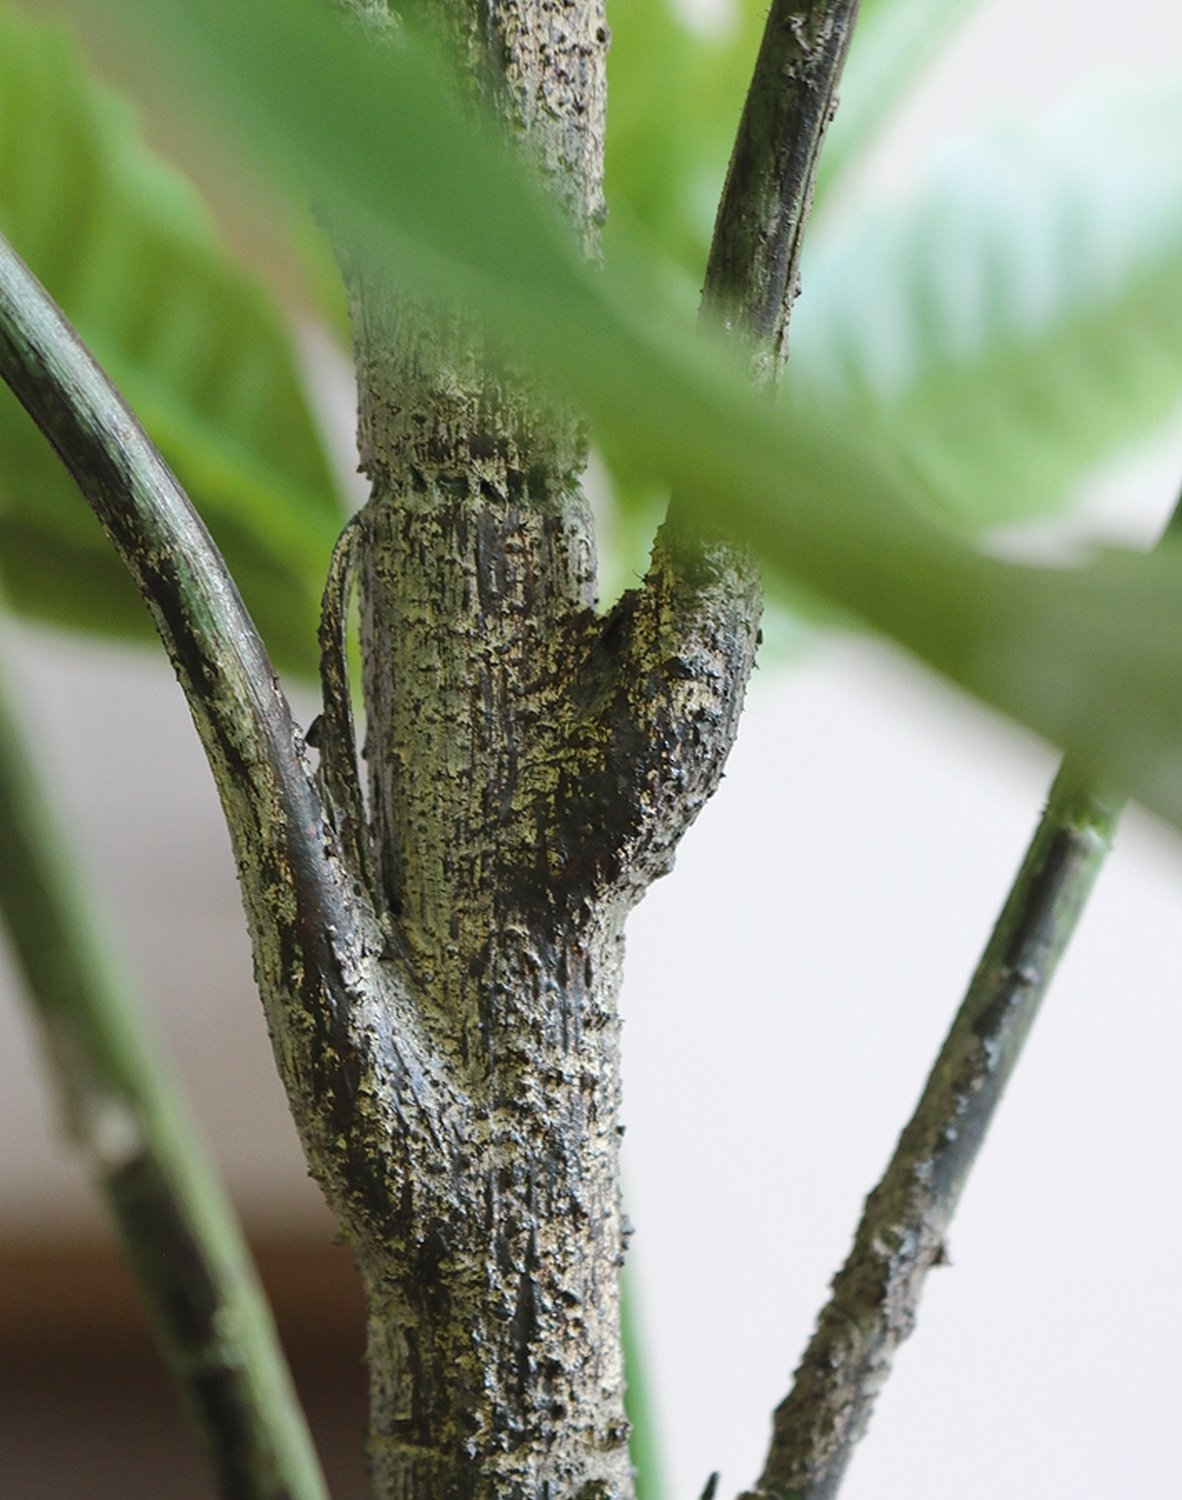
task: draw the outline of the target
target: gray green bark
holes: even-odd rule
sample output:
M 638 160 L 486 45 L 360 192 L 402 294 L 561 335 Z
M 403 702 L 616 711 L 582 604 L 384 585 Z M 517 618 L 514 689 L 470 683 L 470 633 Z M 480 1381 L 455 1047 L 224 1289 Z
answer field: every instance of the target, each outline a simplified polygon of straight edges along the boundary
M 614 1119 L 618 1082 L 613 1017 L 623 918 L 714 786 L 733 735 L 755 639 L 755 603 L 690 542 L 659 544 L 647 584 L 602 621 L 577 597 L 569 658 L 548 658 L 567 691 L 524 677 L 505 724 L 489 724 L 480 693 L 437 730 L 466 733 L 473 776 L 416 783 L 423 798 L 440 795 L 431 827 L 450 805 L 485 820 L 489 868 L 458 862 L 482 883 L 469 910 L 492 924 L 471 976 L 444 950 L 440 976 L 414 961 L 404 888 L 414 888 L 415 846 L 379 840 L 381 881 L 375 904 L 354 780 L 340 634 L 354 529 L 334 565 L 326 609 L 323 763 L 315 779 L 259 639 L 200 521 L 130 413 L 24 267 L 0 244 L 0 370 L 67 464 L 141 589 L 183 686 L 219 789 L 232 837 L 274 1049 L 309 1160 L 357 1253 L 371 1300 L 375 1478 L 379 1494 L 626 1495 L 630 1488 L 620 1387 L 616 1276 L 621 1250 Z M 475 771 L 515 764 L 488 752 L 542 734 L 557 760 L 533 802 L 510 797 L 504 840 L 497 798 L 473 797 Z M 470 607 L 533 599 L 527 564 L 515 591 L 503 557 L 469 547 L 457 552 L 469 586 L 457 596 Z M 515 874 L 522 808 L 534 806 L 542 835 L 515 881 L 492 901 L 483 877 Z M 537 722 L 539 694 L 563 709 L 553 724 Z M 427 839 L 443 877 L 451 879 L 447 850 Z M 363 524 L 385 508 L 380 489 Z M 470 622 L 456 636 L 475 650 Z M 485 1050 L 465 1057 L 465 1034 Z M 504 548 L 513 559 L 515 513 Z
M 1037 830 L 913 1116 L 902 1135 L 883 1178 L 868 1197 L 849 1257 L 832 1283 L 832 1292 L 789 1392 L 774 1414 L 772 1439 L 763 1472 L 748 1499 L 830 1500 L 837 1495 L 852 1453 L 864 1433 L 898 1347 L 913 1329 L 926 1274 L 945 1259 L 945 1238 L 962 1191 L 1006 1085 L 1110 845 L 1120 808 L 1097 797 L 1068 763 L 1059 773 Z
M 358 327 L 367 457 L 375 496 L 335 564 L 324 628 L 327 697 L 316 776 L 258 637 L 198 517 L 116 393 L 15 256 L 0 259 L 0 368 L 70 469 L 141 589 L 183 686 L 216 779 L 232 838 L 273 1047 L 309 1161 L 354 1248 L 370 1296 L 374 1480 L 379 1495 L 626 1496 L 631 1492 L 618 1328 L 618 1274 L 624 1236 L 618 1200 L 616 1003 L 624 917 L 717 782 L 733 735 L 756 636 L 756 607 L 689 543 L 661 543 L 647 584 L 602 620 L 594 611 L 594 545 L 574 474 L 582 453 L 578 429 L 504 372 L 478 368 L 462 317 L 450 344 L 416 311 L 369 287 Z M 375 857 L 352 780 L 339 604 L 360 537 Z M 554 41 L 543 65 L 575 78 L 592 57 L 595 78 L 573 102 L 591 113 L 594 170 L 580 198 L 592 222 L 598 210 L 604 29 L 574 31 L 575 62 Z M 567 85 L 535 82 L 548 107 Z
M 631 1494 L 618 1327 L 618 1276 L 624 1236 L 618 1197 L 618 991 L 624 920 L 717 783 L 734 734 L 758 631 L 758 585 L 749 561 L 723 541 L 699 537 L 676 512 L 660 533 L 645 583 L 603 617 L 596 615 L 594 541 L 577 477 L 584 449 L 578 425 L 482 348 L 462 312 L 412 305 L 347 247 L 361 391 L 361 449 L 374 494 L 333 561 L 323 626 L 325 700 L 315 778 L 256 634 L 199 521 L 117 397 L 48 307 L 25 319 L 30 287 L 14 280 L 0 345 L 7 376 L 72 470 L 144 592 L 185 689 L 224 801 L 275 1051 L 309 1161 L 354 1248 L 369 1297 L 373 1472 L 378 1496 L 613 1497 Z M 574 0 L 449 9 L 440 22 L 475 91 L 526 144 L 592 252 L 600 216 L 605 28 L 596 5 Z M 853 7 L 832 33 L 825 6 L 774 8 L 768 25 L 806 44 L 789 75 L 791 109 L 770 111 L 768 127 L 798 135 L 794 152 L 748 128 L 733 166 L 715 245 L 755 209 L 746 185 L 759 186 L 762 233 L 746 238 L 753 307 L 776 307 L 769 332 L 781 351 L 809 186 Z M 370 803 L 367 816 L 357 783 L 343 640 L 352 574 L 361 585 Z M 741 274 L 730 256 L 727 287 L 711 267 L 706 298 L 733 313 Z M 741 313 L 759 367 L 770 338 L 765 316 Z M 776 48 L 763 52 L 754 90 L 775 88 Z M 791 168 L 766 175 L 756 157 L 768 146 Z M 381 30 L 384 7 L 352 6 Z
M 369 1297 L 373 1477 L 380 1496 L 628 1496 L 631 1492 L 619 1327 L 619 1274 L 625 1244 L 618 1181 L 618 993 L 626 912 L 670 861 L 678 838 L 716 784 L 732 740 L 754 648 L 757 603 L 711 566 L 685 573 L 696 548 L 661 545 L 646 583 L 605 618 L 596 615 L 595 537 L 578 478 L 585 450 L 577 423 L 484 353 L 462 314 L 418 308 L 356 266 L 350 268 L 360 390 L 360 449 L 374 491 L 360 521 L 359 567 L 376 898 L 390 925 L 386 960 L 412 997 L 425 1034 L 463 1100 L 464 1129 L 452 1140 L 418 1140 L 390 1235 L 359 1223 L 353 1236 Z M 444 23 L 476 94 L 523 141 L 592 254 L 601 211 L 606 24 L 596 3 L 451 7 Z
M 756 380 L 774 384 L 786 362 L 791 309 L 799 290 L 800 261 L 822 144 L 838 103 L 837 92 L 859 10 L 859 0 L 775 0 L 770 7 L 729 166 L 710 251 L 704 301 L 711 311 L 750 342 Z
M 74 473 L 141 587 L 188 696 L 230 823 L 275 1051 L 310 1161 L 354 1246 L 369 1296 L 373 1469 L 379 1496 L 627 1497 L 630 1489 L 618 1337 L 617 1018 L 623 920 L 720 777 L 753 653 L 759 593 L 747 561 L 724 543 L 693 536 L 677 514 L 660 534 L 646 583 L 603 619 L 595 614 L 594 547 L 577 477 L 583 452 L 578 426 L 480 348 L 462 314 L 414 307 L 357 263 L 353 268 L 363 454 L 374 497 L 339 549 L 326 601 L 321 765 L 315 778 L 258 638 L 205 532 L 141 431 L 17 261 L 0 253 L 0 368 Z M 986 1125 L 1107 841 L 1111 815 L 1064 776 L 917 1114 L 868 1212 L 793 1393 L 777 1413 L 772 1451 L 756 1494 L 831 1496 L 916 1302 Z M 813 172 L 856 6 L 851 0 L 773 4 L 716 231 L 706 299 L 751 339 L 757 376 L 773 381 L 780 365 Z M 599 216 L 605 32 L 598 10 L 573 0 L 457 1 L 439 22 L 476 91 L 525 142 L 592 250 Z M 345 602 L 354 571 L 361 583 L 372 828 L 357 783 L 343 645 Z M 386 10 L 373 0 L 352 7 L 381 26 Z

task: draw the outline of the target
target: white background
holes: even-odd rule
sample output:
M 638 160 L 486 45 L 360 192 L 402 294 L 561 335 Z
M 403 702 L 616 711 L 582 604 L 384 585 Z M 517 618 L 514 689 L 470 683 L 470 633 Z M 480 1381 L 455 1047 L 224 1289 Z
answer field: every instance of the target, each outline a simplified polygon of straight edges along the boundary
M 769 1421 L 871 1187 L 915 1098 L 1022 851 L 1054 768 L 1054 756 L 875 644 L 833 638 L 791 668 L 759 673 L 724 787 L 685 842 L 675 873 L 655 888 L 632 921 L 626 994 L 627 1185 L 640 1302 L 666 1455 L 669 1500 L 693 1500 L 716 1467 L 729 1494 L 755 1480 Z M 844 1491 L 847 1500 L 1087 1500 L 1118 1496 L 1173 1500 L 1182 1493 L 1178 1155 L 1182 1053 L 1182 843 L 1135 813 L 1129 816 L 964 1200 L 950 1242 L 954 1268 L 933 1273 L 915 1339 L 905 1348 Z M 226 838 L 180 695 L 160 661 L 19 629 L 7 649 L 45 756 L 154 1018 L 254 1229 L 320 1224 L 324 1212 L 304 1176 L 254 996 Z M 863 190 L 901 190 L 933 145 L 998 111 L 1040 113 L 1090 75 L 1159 77 L 1182 66 L 1182 19 L 1160 0 L 1110 7 L 1094 0 L 985 3 L 886 141 Z M 87 1232 L 98 1216 L 61 1143 L 20 1006 L 0 996 L 0 1213 L 9 1233 Z M 1182 473 L 1182 430 L 1089 485 L 1074 534 L 1148 538 L 1165 516 Z

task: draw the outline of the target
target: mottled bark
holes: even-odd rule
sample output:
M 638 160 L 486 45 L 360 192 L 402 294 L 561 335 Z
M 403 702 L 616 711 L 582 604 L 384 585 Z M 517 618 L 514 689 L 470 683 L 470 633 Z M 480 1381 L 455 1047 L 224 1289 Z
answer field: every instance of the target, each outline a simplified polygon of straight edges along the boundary
M 352 266 L 364 458 L 374 496 L 333 560 L 322 633 L 326 705 L 314 738 L 322 757 L 315 776 L 259 638 L 200 520 L 125 406 L 15 258 L 0 266 L 0 365 L 73 473 L 140 587 L 184 688 L 217 781 L 233 843 L 273 1047 L 310 1164 L 353 1245 L 369 1296 L 373 1471 L 378 1496 L 625 1497 L 631 1492 L 618 1323 L 618 1276 L 624 1237 L 618 1190 L 618 990 L 624 917 L 720 778 L 754 647 L 756 605 L 692 541 L 664 537 L 645 586 L 603 619 L 596 615 L 594 541 L 577 478 L 584 450 L 578 425 L 511 371 L 486 359 L 464 313 L 412 305 L 377 274 Z M 445 12 L 447 37 L 482 99 L 529 148 L 591 250 L 600 216 L 606 27 L 595 4 L 537 3 Z M 357 785 L 342 635 L 352 574 L 361 584 L 371 803 L 368 818 Z
M 605 618 L 597 616 L 594 533 L 578 479 L 585 448 L 577 421 L 488 354 L 462 311 L 415 305 L 346 250 L 361 396 L 359 446 L 374 492 L 360 519 L 358 548 L 375 895 L 388 927 L 387 965 L 412 1001 L 430 1051 L 444 1060 L 461 1105 L 454 1133 L 411 1131 L 398 1201 L 348 1220 L 368 1292 L 373 1474 L 380 1496 L 629 1496 L 631 1491 L 620 1350 L 618 1275 L 625 1243 L 618 1184 L 619 1058 L 617 1004 L 625 913 L 670 861 L 678 838 L 720 779 L 753 653 L 757 605 L 690 542 L 662 541 L 647 582 Z M 473 94 L 527 149 L 593 255 L 601 216 L 606 30 L 599 3 L 535 0 L 470 7 L 456 0 L 437 20 Z
M 385 936 L 342 851 L 337 832 L 305 764 L 302 741 L 252 622 L 204 526 L 142 429 L 35 279 L 0 239 L 0 373 L 67 465 L 142 592 L 184 691 L 208 757 L 230 831 L 252 938 L 255 969 L 277 1060 L 310 1163 L 342 1218 L 388 1200 L 405 1170 L 397 1150 L 374 1152 L 373 1141 L 403 1142 L 413 1130 L 455 1131 L 456 1099 L 422 1037 L 406 995 L 382 960 Z M 158 1214 L 152 1234 L 176 1237 Z M 217 1419 L 229 1429 L 235 1414 L 223 1403 Z

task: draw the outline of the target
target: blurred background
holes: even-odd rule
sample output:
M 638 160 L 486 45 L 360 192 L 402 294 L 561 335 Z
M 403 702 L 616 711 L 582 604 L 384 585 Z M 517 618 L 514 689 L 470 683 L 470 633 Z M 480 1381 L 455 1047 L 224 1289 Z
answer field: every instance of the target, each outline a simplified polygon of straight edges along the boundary
M 770 1422 L 871 1187 L 911 1109 L 1033 827 L 1057 760 L 1048 748 L 988 715 L 876 642 L 832 632 L 776 656 L 758 672 L 724 785 L 631 922 L 625 995 L 626 1205 L 636 1227 L 631 1266 L 668 1499 L 692 1500 L 715 1469 L 731 1494 L 755 1480 Z M 1182 849 L 1177 836 L 1130 812 L 954 1223 L 950 1268 L 933 1273 L 914 1340 L 905 1347 L 842 1493 L 851 1499 L 1064 1500 L 1122 1495 L 1171 1500 L 1182 1492 L 1182 1445 L 1177 1436 L 1182 1305 L 1175 1265 L 1182 1206 L 1178 1160 L 1182 1058 Z M 364 1494 L 362 1332 L 351 1268 L 300 1158 L 255 995 L 227 837 L 182 699 L 159 653 L 12 623 L 2 645 L 41 758 L 164 1045 L 218 1158 L 257 1251 L 338 1497 Z M 66 1148 L 17 978 L 0 969 L 0 1478 L 7 1500 L 60 1496 L 208 1495 L 87 1181 Z M 984 0 L 902 110 L 838 205 L 907 194 L 940 146 L 998 115 L 1038 117 L 1096 78 L 1152 81 L 1182 70 L 1182 18 L 1161 1 Z M 997 544 L 1038 558 L 1095 539 L 1149 544 L 1170 509 L 1182 478 L 1182 417 L 1176 412 L 1162 430 L 1086 479 L 1063 517 L 1007 530 Z M 349 442 L 347 365 L 310 333 L 304 343 L 344 456 Z M 696 3 L 694 24 L 723 36 L 727 12 Z

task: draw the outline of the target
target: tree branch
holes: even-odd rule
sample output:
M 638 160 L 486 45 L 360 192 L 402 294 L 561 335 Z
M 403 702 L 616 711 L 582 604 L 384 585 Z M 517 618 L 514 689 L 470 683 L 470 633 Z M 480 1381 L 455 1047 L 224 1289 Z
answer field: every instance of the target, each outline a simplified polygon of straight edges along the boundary
M 151 1318 L 162 1354 L 208 1453 L 220 1491 L 229 1500 L 323 1500 L 327 1492 L 268 1308 L 228 1201 L 179 1103 L 177 1087 L 153 1052 L 76 876 L 78 863 L 55 824 L 5 685 L 0 686 L 0 904 L 65 1106 L 67 1125 L 110 1212 Z
M 642 588 L 623 597 L 607 624 L 587 672 L 593 684 L 603 677 L 605 656 L 614 656 L 614 692 L 607 692 L 598 722 L 587 725 L 582 796 L 598 780 L 607 782 L 604 809 L 597 820 L 601 839 L 616 827 L 618 863 L 636 890 L 669 865 L 676 842 L 716 787 L 733 740 L 758 641 L 761 595 L 758 567 L 747 551 L 695 527 L 674 495 Z M 786 358 L 788 325 L 798 286 L 800 252 L 822 139 L 836 106 L 836 88 L 856 17 L 859 0 L 775 0 L 769 12 L 731 157 L 716 220 L 702 298 L 702 319 L 717 320 L 749 346 L 755 381 L 774 391 Z M 629 801 L 630 788 L 638 784 L 650 789 L 643 807 Z M 596 741 L 611 748 L 606 757 L 596 749 Z
M 708 543 L 695 533 L 680 532 L 672 517 L 660 528 L 643 588 L 625 594 L 605 619 L 596 620 L 594 640 L 571 690 L 574 712 L 553 806 L 557 826 L 548 836 L 573 887 L 633 905 L 652 881 L 670 868 L 679 839 L 715 790 L 735 735 L 757 643 L 761 596 L 758 568 L 746 553 L 723 542 Z
M 1068 759 L 1060 767 L 1041 820 L 924 1091 L 882 1179 L 868 1197 L 849 1258 L 832 1283 L 832 1294 L 795 1376 L 793 1387 L 774 1414 L 771 1447 L 752 1496 L 777 1496 L 781 1500 L 829 1500 L 836 1495 L 854 1448 L 864 1433 L 899 1344 L 913 1331 L 927 1272 L 944 1260 L 944 1237 L 1001 1096 L 1109 848 L 1122 805 L 1090 788 Z M 1182 528 L 1182 499 L 1167 525 L 1166 536 Z
M 141 591 L 179 677 L 221 793 L 232 831 L 254 824 L 272 879 L 287 884 L 300 904 L 328 915 L 342 905 L 338 880 L 315 850 L 315 833 L 324 815 L 302 757 L 294 721 L 258 634 L 208 532 L 163 460 L 52 300 L 6 242 L 0 241 L 0 373 L 59 455 L 102 524 Z
M 944 1260 L 944 1236 L 995 1110 L 1108 848 L 1119 809 L 1097 798 L 1066 764 L 1054 783 L 1048 805 L 962 1005 L 913 1116 L 880 1183 L 869 1196 L 849 1259 L 833 1282 L 833 1293 L 796 1375 L 794 1386 L 774 1415 L 771 1448 L 753 1494 L 795 1500 L 827 1500 L 836 1494 L 855 1445 L 863 1434 L 897 1347 L 912 1331 L 927 1270 Z
M 751 341 L 758 379 L 775 383 L 786 359 L 789 320 L 798 289 L 800 256 L 821 146 L 838 101 L 836 91 L 858 12 L 858 0 L 773 0 L 744 107 L 715 224 L 703 295 L 703 314 L 717 317 Z
M 466 1101 L 445 1072 L 400 978 L 383 961 L 386 940 L 361 886 L 340 852 L 340 841 L 305 764 L 301 740 L 262 643 L 207 531 L 158 453 L 47 294 L 7 244 L 0 239 L 0 372 L 67 465 L 139 586 L 181 682 L 217 784 L 234 848 L 253 945 L 255 969 L 278 1065 L 311 1167 L 351 1236 L 389 1221 L 406 1172 L 409 1140 L 431 1143 L 441 1162 L 450 1161 Z

